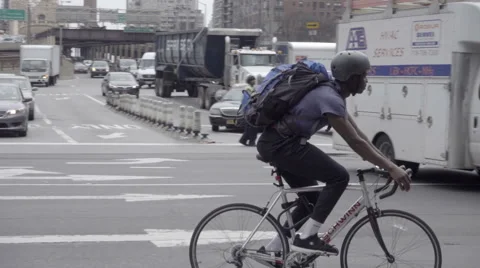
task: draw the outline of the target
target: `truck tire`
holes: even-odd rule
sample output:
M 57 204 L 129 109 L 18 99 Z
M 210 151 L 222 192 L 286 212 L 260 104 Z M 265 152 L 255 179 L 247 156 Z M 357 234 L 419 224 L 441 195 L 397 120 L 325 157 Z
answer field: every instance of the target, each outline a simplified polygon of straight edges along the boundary
M 196 87 L 194 86 L 196 85 L 188 84 L 187 86 L 187 90 L 189 97 L 194 97 L 194 98 L 198 97 L 198 91 Z
M 396 160 L 395 157 L 395 153 L 393 144 L 388 136 L 384 134 L 381 134 L 374 142 L 374 144 L 381 153 L 393 162 L 400 166 L 403 165 L 408 169 L 412 169 L 412 177 L 414 177 L 417 173 L 419 169 L 419 163 L 417 163 L 406 161 Z

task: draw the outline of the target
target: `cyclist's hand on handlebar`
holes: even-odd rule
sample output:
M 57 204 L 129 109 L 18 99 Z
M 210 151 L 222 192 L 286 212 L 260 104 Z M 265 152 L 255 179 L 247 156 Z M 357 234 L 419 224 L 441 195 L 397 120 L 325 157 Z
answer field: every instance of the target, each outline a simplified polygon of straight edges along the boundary
M 393 180 L 398 183 L 399 187 L 404 191 L 409 191 L 410 189 L 410 185 L 412 181 L 410 175 L 411 177 L 411 170 L 406 170 L 404 166 L 398 167 L 400 166 L 396 166 L 393 170 L 389 172 Z

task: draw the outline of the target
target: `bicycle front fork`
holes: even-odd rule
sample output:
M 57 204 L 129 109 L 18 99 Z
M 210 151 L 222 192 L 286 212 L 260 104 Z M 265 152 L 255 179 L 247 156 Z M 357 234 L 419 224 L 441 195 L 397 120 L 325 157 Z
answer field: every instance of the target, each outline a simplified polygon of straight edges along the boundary
M 380 231 L 377 219 L 377 214 L 381 213 L 380 211 L 373 208 L 374 207 L 368 207 L 367 210 L 369 221 L 371 225 L 373 232 L 377 241 L 384 252 L 388 262 L 390 263 L 394 263 L 395 259 L 393 255 L 392 256 L 386 247 L 386 246 Z

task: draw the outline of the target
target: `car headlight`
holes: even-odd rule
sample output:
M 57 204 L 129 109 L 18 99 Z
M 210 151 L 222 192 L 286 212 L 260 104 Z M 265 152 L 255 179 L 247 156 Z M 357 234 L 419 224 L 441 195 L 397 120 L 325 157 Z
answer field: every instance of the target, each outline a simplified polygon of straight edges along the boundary
M 210 114 L 213 115 L 221 115 L 220 109 L 216 108 L 211 108 L 210 110 Z
M 42 76 L 43 79 L 48 79 L 49 76 L 47 75 Z
M 109 83 L 109 87 L 113 88 L 117 88 L 117 86 L 110 84 Z
M 96 68 L 91 68 L 92 71 L 96 71 Z
M 5 113 L 8 115 L 11 115 L 20 114 L 24 112 L 26 110 L 23 108 L 19 109 L 13 110 L 9 110 Z

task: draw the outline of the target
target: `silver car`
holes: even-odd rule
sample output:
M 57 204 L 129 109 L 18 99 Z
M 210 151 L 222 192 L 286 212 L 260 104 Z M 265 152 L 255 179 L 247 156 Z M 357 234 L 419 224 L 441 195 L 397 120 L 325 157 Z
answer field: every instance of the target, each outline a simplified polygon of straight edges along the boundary
M 18 133 L 19 136 L 23 137 L 27 136 L 28 128 L 28 107 L 27 103 L 33 100 L 30 98 L 24 97 L 20 88 L 18 84 L 12 83 L 0 83 L 0 131 L 5 131 Z
M 22 91 L 24 97 L 31 99 L 31 101 L 27 103 L 28 107 L 28 112 L 29 120 L 34 120 L 35 118 L 35 94 L 34 92 L 38 91 L 38 88 L 34 87 L 32 88 L 29 80 L 28 77 L 23 76 L 11 75 L 1 75 L 0 78 L 0 83 L 14 83 L 19 85 Z
M 243 90 L 245 90 L 248 84 L 235 84 L 231 89 L 227 91 L 223 90 L 219 90 L 215 96 L 217 102 L 210 107 L 209 114 L 209 118 L 212 129 L 212 131 L 219 131 L 219 127 L 225 127 L 228 129 L 239 129 L 243 122 L 243 117 L 238 113 L 243 97 Z

